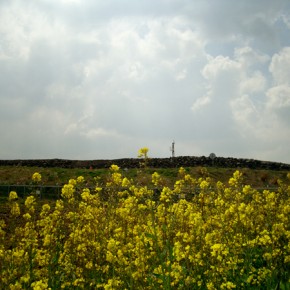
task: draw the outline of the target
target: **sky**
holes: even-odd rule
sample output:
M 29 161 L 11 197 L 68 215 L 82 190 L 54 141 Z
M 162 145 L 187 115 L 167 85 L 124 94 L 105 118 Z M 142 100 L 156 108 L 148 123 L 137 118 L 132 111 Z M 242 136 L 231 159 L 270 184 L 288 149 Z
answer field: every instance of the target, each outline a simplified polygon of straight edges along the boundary
M 40 159 L 44 158 L 79 159 L 103 159 L 136 158 L 141 147 L 149 147 L 149 157 L 171 157 L 170 145 L 175 140 L 175 156 L 209 156 L 210 152 L 220 157 L 245 158 L 290 163 L 290 0 L 138 0 L 0 0 L 0 159 Z

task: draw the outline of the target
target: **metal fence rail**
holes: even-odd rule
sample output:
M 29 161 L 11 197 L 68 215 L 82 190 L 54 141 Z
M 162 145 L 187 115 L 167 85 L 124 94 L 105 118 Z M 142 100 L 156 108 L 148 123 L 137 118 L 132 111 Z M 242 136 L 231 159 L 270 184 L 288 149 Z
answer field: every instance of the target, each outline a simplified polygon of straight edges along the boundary
M 7 197 L 11 191 L 16 191 L 18 196 L 21 198 L 24 198 L 32 194 L 38 195 L 39 197 L 44 198 L 59 198 L 61 193 L 61 188 L 63 187 L 58 185 L 54 186 L 33 185 L 23 185 L 14 184 L 10 185 L 0 185 L 0 196 L 5 196 Z
M 16 191 L 18 196 L 21 198 L 24 198 L 32 194 L 39 196 L 41 198 L 56 199 L 61 197 L 61 193 L 62 185 L 26 185 L 12 184 L 10 185 L 0 185 L 0 197 L 8 197 L 11 191 Z M 183 188 L 182 195 L 192 196 L 199 193 L 200 189 L 198 187 L 194 188 Z M 254 189 L 260 192 L 266 190 L 273 191 L 277 191 L 278 187 L 258 187 Z M 153 190 L 155 197 L 161 194 L 162 188 L 154 187 L 147 187 L 148 189 Z M 118 187 L 114 189 L 118 191 L 128 190 L 128 188 Z M 89 188 L 93 193 L 96 188 L 90 186 Z M 106 195 L 107 189 L 103 188 L 104 195 Z

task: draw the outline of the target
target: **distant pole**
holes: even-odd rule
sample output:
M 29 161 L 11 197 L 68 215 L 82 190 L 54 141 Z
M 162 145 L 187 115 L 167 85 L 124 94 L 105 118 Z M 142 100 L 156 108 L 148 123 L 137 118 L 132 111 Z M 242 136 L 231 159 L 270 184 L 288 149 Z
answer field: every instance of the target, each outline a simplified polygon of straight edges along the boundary
M 172 151 L 172 157 L 175 157 L 175 151 L 174 144 L 175 146 L 175 141 L 173 141 L 172 144 L 171 148 L 170 149 L 171 153 Z

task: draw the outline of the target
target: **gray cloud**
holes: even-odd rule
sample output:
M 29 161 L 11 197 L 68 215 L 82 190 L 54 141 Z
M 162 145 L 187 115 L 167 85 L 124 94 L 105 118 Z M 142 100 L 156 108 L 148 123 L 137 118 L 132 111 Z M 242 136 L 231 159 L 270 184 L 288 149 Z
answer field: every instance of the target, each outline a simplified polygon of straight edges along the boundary
M 120 1 L 89 1 L 83 2 L 75 0 L 22 2 L 14 0 L 0 3 L 0 135 L 0 158 L 79 158 L 83 159 L 135 157 L 140 146 L 149 146 L 151 155 L 163 157 L 171 155 L 168 149 L 173 138 L 176 142 L 176 154 L 181 155 L 207 155 L 214 151 L 217 155 L 258 158 L 285 162 L 285 156 L 289 156 L 289 72 L 287 68 L 290 52 L 288 35 L 290 27 L 289 1 L 245 1 L 234 4 L 230 1 Z

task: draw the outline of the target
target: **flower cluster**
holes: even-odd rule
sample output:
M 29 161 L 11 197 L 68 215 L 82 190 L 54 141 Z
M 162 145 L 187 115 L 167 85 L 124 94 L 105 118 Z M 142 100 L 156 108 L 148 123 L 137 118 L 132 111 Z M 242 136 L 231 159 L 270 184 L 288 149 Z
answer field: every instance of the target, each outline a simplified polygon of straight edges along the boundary
M 71 180 L 63 186 L 61 199 L 46 204 L 40 203 L 32 196 L 28 196 L 22 207 L 16 192 L 11 192 L 8 199 L 11 209 L 11 216 L 7 224 L 0 220 L 0 284 L 3 289 L 290 289 L 290 185 L 280 183 L 278 191 L 259 191 L 248 185 L 242 185 L 242 176 L 240 172 L 235 172 L 227 184 L 220 182 L 215 183 L 208 177 L 196 178 L 187 173 L 182 167 L 179 171 L 179 178 L 172 187 L 162 186 L 162 177 L 158 174 L 153 172 L 151 184 L 141 185 L 123 176 L 118 166 L 112 164 L 105 186 L 95 185 L 95 191 L 85 187 L 85 181 L 82 176 Z
M 146 167 L 148 166 L 148 162 L 149 158 L 148 157 L 148 153 L 149 149 L 146 147 L 142 147 L 144 148 L 139 149 L 138 154 L 138 158 L 142 158 L 143 159 L 143 163 L 140 163 L 141 166 Z
M 37 172 L 35 172 L 32 176 L 32 180 L 35 182 L 40 182 L 42 178 L 41 174 Z
M 138 153 L 138 157 L 141 158 L 147 158 L 148 156 L 148 152 L 150 150 L 146 147 L 139 149 Z

